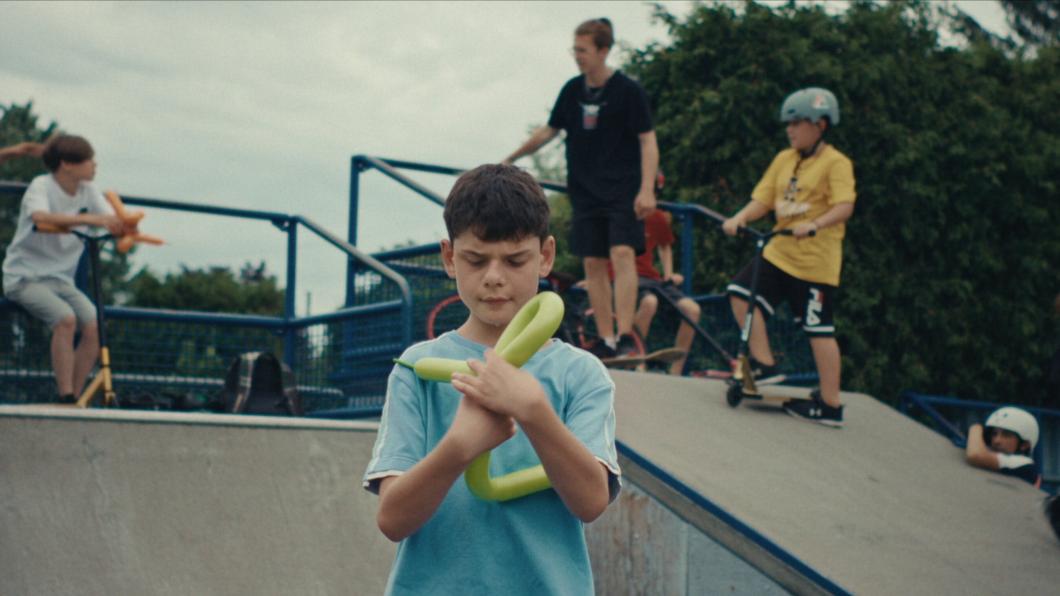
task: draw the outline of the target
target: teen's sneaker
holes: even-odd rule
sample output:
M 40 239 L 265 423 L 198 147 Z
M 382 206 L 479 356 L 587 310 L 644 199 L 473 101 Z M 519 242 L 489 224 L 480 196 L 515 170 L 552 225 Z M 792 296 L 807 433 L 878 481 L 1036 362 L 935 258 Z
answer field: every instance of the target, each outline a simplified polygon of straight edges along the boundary
M 615 350 L 609 346 L 602 340 L 598 340 L 588 347 L 588 351 L 601 360 L 614 358 L 616 354 Z
M 815 389 L 810 395 L 810 399 L 791 399 L 784 404 L 784 410 L 794 417 L 834 427 L 841 427 L 843 423 L 843 406 L 833 407 L 823 402 L 819 389 Z
M 785 374 L 781 372 L 776 364 L 770 365 L 766 365 L 751 357 L 751 371 L 756 384 L 775 384 L 783 382 L 786 378 Z
M 641 352 L 633 336 L 628 334 L 624 334 L 619 337 L 615 351 L 617 357 L 633 357 L 640 356 Z

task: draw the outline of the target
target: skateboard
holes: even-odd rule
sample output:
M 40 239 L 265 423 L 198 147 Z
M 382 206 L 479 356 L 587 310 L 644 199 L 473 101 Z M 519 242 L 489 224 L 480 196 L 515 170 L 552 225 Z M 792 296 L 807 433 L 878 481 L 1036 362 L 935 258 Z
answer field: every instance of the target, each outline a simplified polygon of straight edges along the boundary
M 645 354 L 630 356 L 625 356 L 601 359 L 605 366 L 619 368 L 630 368 L 649 363 L 669 364 L 683 357 L 688 353 L 678 348 L 671 347 L 658 350 Z

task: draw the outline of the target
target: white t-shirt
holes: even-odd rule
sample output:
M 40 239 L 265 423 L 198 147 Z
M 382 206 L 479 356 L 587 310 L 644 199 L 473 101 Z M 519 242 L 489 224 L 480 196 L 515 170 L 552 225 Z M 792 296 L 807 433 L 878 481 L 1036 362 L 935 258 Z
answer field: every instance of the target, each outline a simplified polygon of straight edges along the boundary
M 78 262 L 83 250 L 83 241 L 72 234 L 39 233 L 35 231 L 31 215 L 37 211 L 74 215 L 85 212 L 90 213 L 113 214 L 113 210 L 100 192 L 90 182 L 81 182 L 75 195 L 68 195 L 59 185 L 50 173 L 36 177 L 30 184 L 23 197 L 15 235 L 8 247 L 2 268 L 5 291 L 25 278 L 58 278 L 72 283 Z

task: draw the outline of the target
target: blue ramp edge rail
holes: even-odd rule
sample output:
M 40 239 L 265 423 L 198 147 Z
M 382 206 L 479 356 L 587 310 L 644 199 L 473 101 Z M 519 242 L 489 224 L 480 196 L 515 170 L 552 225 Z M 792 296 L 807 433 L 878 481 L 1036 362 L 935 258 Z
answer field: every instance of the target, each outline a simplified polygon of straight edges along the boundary
M 818 571 L 711 501 L 703 495 L 656 465 L 621 441 L 615 441 L 618 452 L 686 498 L 718 519 L 805 578 L 831 594 L 847 595 L 853 594 L 828 578 Z

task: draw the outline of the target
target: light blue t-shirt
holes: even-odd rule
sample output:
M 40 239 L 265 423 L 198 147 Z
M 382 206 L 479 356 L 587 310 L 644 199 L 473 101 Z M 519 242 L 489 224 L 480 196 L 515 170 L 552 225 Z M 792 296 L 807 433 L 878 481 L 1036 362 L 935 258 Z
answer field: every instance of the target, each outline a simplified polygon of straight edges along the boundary
M 593 595 L 593 583 L 583 526 L 552 489 L 503 503 L 483 501 L 472 495 L 462 477 L 456 481 L 432 518 L 419 531 L 400 542 L 387 587 L 387 595 L 421 594 Z M 618 495 L 620 474 L 614 442 L 614 385 L 604 366 L 591 354 L 554 339 L 522 367 L 538 379 L 566 427 L 608 468 L 611 499 Z M 364 477 L 364 486 L 375 493 L 380 478 L 399 474 L 411 468 L 435 448 L 453 422 L 461 395 L 449 384 L 420 381 L 411 370 L 398 366 L 390 374 L 385 405 L 372 457 Z M 485 347 L 450 331 L 434 340 L 411 346 L 401 358 L 412 363 L 429 356 L 462 359 L 483 359 Z M 489 473 L 495 477 L 541 463 L 522 430 L 492 451 Z

